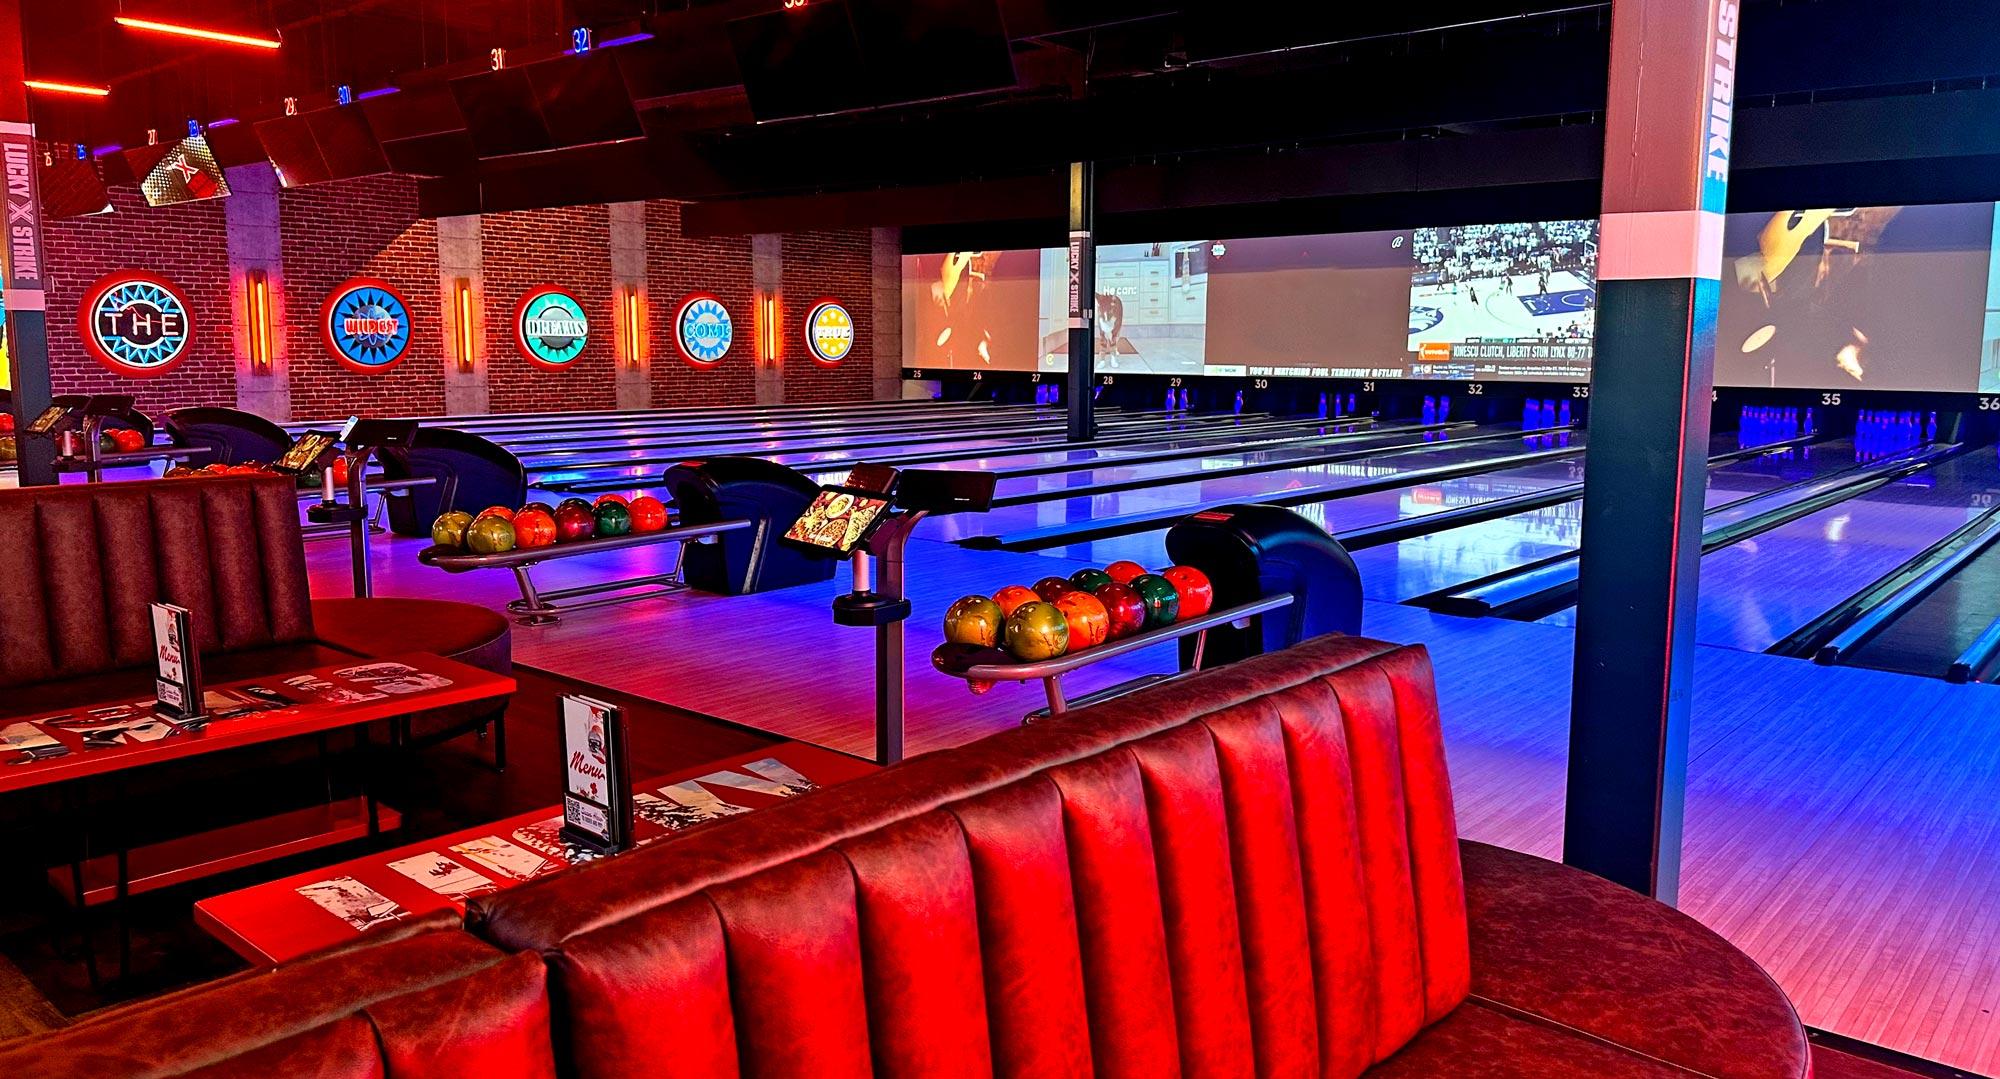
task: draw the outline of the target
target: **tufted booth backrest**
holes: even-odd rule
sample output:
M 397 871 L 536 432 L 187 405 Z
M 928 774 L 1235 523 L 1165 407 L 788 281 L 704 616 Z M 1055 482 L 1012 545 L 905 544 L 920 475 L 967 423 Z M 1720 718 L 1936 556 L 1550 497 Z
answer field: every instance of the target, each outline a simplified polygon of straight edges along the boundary
M 1427 653 L 1349 636 L 1326 638 L 912 762 L 818 794 L 478 902 L 472 926 L 504 947 L 541 950 L 560 985 L 557 1043 L 579 1077 L 625 1076 L 670 1059 L 678 1072 L 716 1076 L 1356 1076 L 1463 1001 L 1470 980 L 1464 889 Z
M 190 609 L 203 652 L 233 651 L 306 641 L 314 633 L 294 485 L 285 477 L 259 476 L 66 485 L 0 491 L 0 688 L 88 675 L 149 663 L 153 652 L 149 604 L 165 600 Z

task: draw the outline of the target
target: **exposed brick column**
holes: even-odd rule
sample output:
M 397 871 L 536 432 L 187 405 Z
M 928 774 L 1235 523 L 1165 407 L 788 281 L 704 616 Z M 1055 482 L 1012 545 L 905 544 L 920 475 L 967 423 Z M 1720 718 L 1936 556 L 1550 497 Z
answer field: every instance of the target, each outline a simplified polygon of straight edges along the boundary
M 782 325 L 780 329 L 781 354 L 769 364 L 757 358 L 756 336 L 758 313 L 756 309 L 757 299 L 768 295 L 777 297 L 781 320 L 790 316 L 784 309 L 783 284 L 783 237 L 777 234 L 758 234 L 751 236 L 753 300 L 752 310 L 737 324 L 737 332 L 740 336 L 746 328 L 750 331 L 750 355 L 756 363 L 756 404 L 781 404 L 785 401 L 783 345 L 785 341 Z
M 899 229 L 880 228 L 872 230 L 871 241 L 873 396 L 874 400 L 893 400 L 902 397 L 903 324 L 901 274 L 901 238 Z
M 445 413 L 452 415 L 476 415 L 490 412 L 488 370 L 491 353 L 486 332 L 484 312 L 485 286 L 483 264 L 483 245 L 480 215 L 438 218 L 438 249 L 440 310 L 445 313 L 446 345 L 438 362 L 443 363 L 445 375 Z M 475 298 L 470 308 L 473 327 L 474 362 L 470 371 L 461 371 L 455 352 L 456 321 L 455 284 L 461 278 L 469 280 Z
M 622 291 L 635 288 L 640 298 L 640 311 L 649 311 L 651 302 L 647 286 L 647 244 L 646 205 L 642 202 L 608 204 L 608 237 L 613 293 L 613 340 L 619 344 L 621 357 L 615 371 L 615 404 L 618 409 L 642 409 L 651 407 L 651 367 L 654 352 L 650 331 L 651 318 L 642 317 L 639 338 L 636 344 L 624 342 Z
M 291 419 L 292 409 L 287 327 L 292 313 L 285 288 L 279 188 L 276 172 L 265 162 L 230 168 L 225 175 L 232 195 L 223 202 L 231 303 L 230 315 L 235 361 L 235 406 L 281 423 Z M 266 275 L 271 307 L 270 371 L 261 373 L 252 366 L 248 312 L 249 276 L 259 270 Z

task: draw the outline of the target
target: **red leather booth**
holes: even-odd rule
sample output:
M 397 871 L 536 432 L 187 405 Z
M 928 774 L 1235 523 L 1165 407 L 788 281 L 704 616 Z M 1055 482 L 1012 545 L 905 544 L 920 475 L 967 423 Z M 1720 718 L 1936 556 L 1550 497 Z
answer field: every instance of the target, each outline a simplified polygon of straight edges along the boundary
M 542 1076 L 551 1056 L 561 1074 L 593 1079 L 661 1073 L 760 1076 L 1652 1076 L 1797 1079 L 1810 1073 L 1804 1032 L 1784 995 L 1751 961 L 1705 928 L 1653 901 L 1553 863 L 1457 839 L 1428 658 L 1422 648 L 1331 636 L 907 764 L 479 902 L 469 929 L 514 958 L 464 976 L 497 978 L 530 955 L 547 964 L 549 1056 L 529 1050 L 457 1074 Z M 358 1005 L 270 993 L 267 1043 L 293 1046 L 302 1074 L 374 1074 L 296 1046 L 357 1011 L 380 1031 L 384 993 Z M 99 1021 L 0 1052 L 0 1071 L 65 1066 Z M 208 1068 L 222 1055 L 264 1051 L 234 1029 L 173 1040 L 174 1060 Z M 440 1008 L 429 1021 L 441 1047 L 466 1034 L 468 1011 Z M 188 1007 L 186 994 L 126 1011 L 149 1025 Z M 379 967 L 372 949 L 410 947 L 403 938 L 350 950 L 335 961 Z M 100 1076 L 177 1074 L 157 1057 L 146 1068 L 102 1066 Z M 496 1023 L 509 1032 L 536 1027 L 524 1003 Z M 411 976 L 385 971 L 380 976 L 402 995 Z M 383 1034 L 384 1059 L 403 1043 Z
M 213 683 L 414 651 L 430 652 L 504 674 L 512 670 L 508 620 L 481 606 L 438 600 L 311 598 L 294 486 L 284 476 L 219 477 L 43 487 L 0 491 L 0 713 L 21 714 L 151 692 L 153 681 L 150 604 L 166 600 L 191 610 L 208 682 Z

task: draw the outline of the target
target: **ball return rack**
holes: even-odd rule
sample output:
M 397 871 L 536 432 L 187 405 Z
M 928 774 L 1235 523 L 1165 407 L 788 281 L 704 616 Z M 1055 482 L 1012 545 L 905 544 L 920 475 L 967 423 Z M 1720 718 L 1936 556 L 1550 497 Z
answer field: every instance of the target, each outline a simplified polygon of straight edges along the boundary
M 511 569 L 523 596 L 506 604 L 522 625 L 547 625 L 559 622 L 562 613 L 642 599 L 674 595 L 689 589 L 681 574 L 687 543 L 713 543 L 723 533 L 755 527 L 755 522 L 741 518 L 710 523 L 674 526 L 658 531 L 613 536 L 491 554 L 462 553 L 450 548 L 432 547 L 418 554 L 421 563 L 454 573 L 493 568 Z M 682 544 L 673 571 L 544 591 L 537 588 L 529 571 L 543 562 L 584 555 L 641 547 L 670 541 Z
M 51 439 L 56 449 L 56 471 L 63 473 L 83 473 L 87 482 L 102 482 L 104 469 L 152 464 L 155 460 L 183 461 L 208 455 L 205 447 L 150 447 L 138 450 L 105 452 L 100 443 L 107 421 L 120 420 L 133 412 L 134 398 L 126 394 L 65 394 L 54 397 L 47 409 L 24 429 L 24 435 Z
M 306 431 L 273 467 L 279 472 L 296 475 L 318 468 L 322 470 L 320 501 L 307 505 L 306 518 L 316 526 L 346 527 L 350 538 L 350 559 L 355 597 L 365 598 L 372 595 L 371 567 L 368 550 L 370 527 L 367 494 L 371 487 L 366 473 L 375 453 L 384 448 L 406 446 L 414 439 L 418 424 L 416 420 L 367 420 L 351 417 L 338 433 Z M 344 442 L 350 463 L 345 502 L 338 498 L 331 463 Z M 396 482 L 398 490 L 435 482 L 431 476 Z M 444 498 L 452 497 L 448 486 Z
M 1294 597 L 1288 593 L 1279 593 L 1208 613 L 1047 660 L 1020 663 L 998 649 L 966 649 L 949 644 L 939 646 L 932 654 L 933 665 L 941 674 L 964 679 L 977 692 L 983 683 L 1042 681 L 1048 706 L 1026 714 L 1023 723 L 1064 714 L 1072 708 L 1103 702 L 1160 682 L 1169 681 L 1201 669 L 1209 630 L 1229 624 L 1245 629 L 1256 616 L 1291 605 Z M 1070 701 L 1063 690 L 1063 678 L 1070 673 L 1159 644 L 1193 637 L 1191 663 L 1179 673 L 1144 675 Z

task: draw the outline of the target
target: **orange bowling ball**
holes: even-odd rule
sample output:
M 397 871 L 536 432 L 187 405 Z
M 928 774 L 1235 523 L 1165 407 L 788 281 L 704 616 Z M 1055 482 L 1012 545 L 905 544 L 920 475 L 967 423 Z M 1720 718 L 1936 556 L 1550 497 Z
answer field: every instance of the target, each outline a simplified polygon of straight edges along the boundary
M 1116 582 L 1122 584 L 1128 584 L 1135 578 L 1145 574 L 1149 571 L 1139 564 L 1128 560 L 1120 560 L 1112 563 L 1105 568 L 1105 572 Z
M 1069 650 L 1074 651 L 1102 644 L 1108 637 L 1110 629 L 1110 616 L 1103 603 L 1090 593 L 1078 590 L 1060 595 L 1054 602 L 1056 607 L 1064 616 L 1069 626 Z
M 509 507 L 495 505 L 487 508 L 478 513 L 475 519 L 484 517 L 495 516 L 507 520 L 512 521 L 516 515 L 515 511 Z
M 521 548 L 536 548 L 554 545 L 557 537 L 556 523 L 552 515 L 537 509 L 525 509 L 515 514 L 513 520 L 516 536 L 516 545 Z
M 1209 578 L 1200 570 L 1190 566 L 1176 565 L 1163 570 L 1160 575 L 1172 583 L 1179 596 L 1179 616 L 1183 619 L 1198 617 L 1212 609 L 1214 601 L 1214 588 Z
M 1015 610 L 1025 603 L 1040 601 L 1040 597 L 1029 587 L 1018 585 L 1009 585 L 994 593 L 992 598 L 1002 609 L 1003 617 L 1011 617 Z
M 661 501 L 651 496 L 641 496 L 630 501 L 628 508 L 632 518 L 633 532 L 644 533 L 659 531 L 667 527 L 669 517 L 667 509 Z

